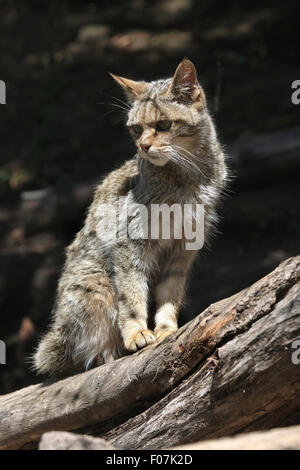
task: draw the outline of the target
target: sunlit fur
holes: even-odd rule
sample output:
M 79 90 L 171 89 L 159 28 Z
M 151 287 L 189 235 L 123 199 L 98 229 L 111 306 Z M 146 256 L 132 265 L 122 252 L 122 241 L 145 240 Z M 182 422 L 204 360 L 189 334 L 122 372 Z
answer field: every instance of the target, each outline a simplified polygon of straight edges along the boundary
M 217 220 L 216 208 L 226 181 L 226 169 L 223 153 L 207 108 L 204 92 L 198 82 L 195 67 L 186 58 L 178 67 L 172 79 L 150 82 L 137 82 L 112 75 L 124 90 L 129 105 L 119 100 L 120 106 L 128 110 L 127 125 L 137 147 L 136 156 L 108 175 L 96 190 L 94 199 L 83 227 L 67 250 L 66 263 L 59 283 L 56 300 L 52 314 L 53 320 L 49 331 L 42 340 L 34 357 L 34 366 L 39 373 L 52 374 L 67 374 L 117 359 L 123 355 L 163 339 L 177 330 L 177 319 L 184 296 L 187 277 L 198 251 L 185 250 L 185 239 L 179 240 L 171 236 L 171 240 L 117 239 L 102 241 L 97 235 L 100 204 L 111 203 L 120 219 L 126 215 L 119 210 L 119 197 L 124 197 L 133 213 L 138 204 L 143 204 L 148 208 L 153 204 L 194 203 L 205 204 L 205 235 L 206 241 Z M 154 331 L 149 330 L 148 307 L 150 300 L 155 302 Z M 168 119 L 172 124 L 169 130 L 157 131 L 157 122 Z M 134 131 L 134 125 L 142 126 L 142 133 L 138 136 Z M 142 150 L 142 144 L 148 144 L 148 152 Z

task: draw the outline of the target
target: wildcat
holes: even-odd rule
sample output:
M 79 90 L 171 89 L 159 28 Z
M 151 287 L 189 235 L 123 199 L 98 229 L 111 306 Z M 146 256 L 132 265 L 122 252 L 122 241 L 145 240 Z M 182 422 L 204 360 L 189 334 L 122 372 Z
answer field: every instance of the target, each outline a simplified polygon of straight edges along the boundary
M 67 250 L 65 266 L 59 282 L 50 330 L 42 339 L 34 355 L 34 367 L 38 373 L 52 375 L 69 374 L 89 368 L 93 365 L 106 363 L 165 338 L 177 330 L 177 319 L 184 295 L 187 277 L 198 250 L 185 248 L 184 238 L 178 239 L 171 235 L 169 239 L 137 239 L 129 238 L 101 239 L 97 226 L 100 217 L 98 208 L 105 204 L 110 203 L 119 216 L 123 216 L 119 203 L 120 196 L 130 208 L 139 203 L 147 207 L 152 204 L 195 203 L 204 204 L 204 233 L 206 241 L 217 218 L 216 211 L 217 204 L 226 182 L 226 167 L 223 153 L 207 108 L 205 94 L 197 79 L 196 69 L 188 59 L 184 59 L 177 68 L 173 78 L 149 82 L 131 80 L 111 74 L 115 81 L 122 87 L 127 99 L 128 116 L 127 125 L 137 148 L 136 156 L 108 175 L 98 187 L 83 227 Z M 149 327 L 148 308 L 150 300 L 155 303 L 155 314 L 153 320 L 154 332 Z

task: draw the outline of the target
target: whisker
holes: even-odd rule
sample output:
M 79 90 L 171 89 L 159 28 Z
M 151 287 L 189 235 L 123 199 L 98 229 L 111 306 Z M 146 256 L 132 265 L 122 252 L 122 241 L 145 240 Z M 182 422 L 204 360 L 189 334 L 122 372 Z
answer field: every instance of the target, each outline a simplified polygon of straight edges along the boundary
M 185 169 L 191 171 L 198 173 L 200 170 L 194 163 L 188 160 L 178 153 L 179 152 L 174 151 L 172 152 L 168 152 L 168 156 L 170 159 L 172 161 L 180 166 Z
M 186 149 L 180 146 L 173 144 L 172 145 L 172 146 L 184 151 L 185 152 L 189 155 L 197 160 L 201 163 L 209 167 L 210 165 L 206 162 L 201 159 L 200 158 L 199 156 L 194 154 Z
M 185 163 L 185 166 L 193 170 L 198 173 L 200 172 L 203 176 L 205 176 L 201 169 L 197 166 L 194 162 L 187 159 L 185 155 L 183 155 L 179 152 L 174 149 L 173 148 L 174 153 L 173 156 L 176 155 L 177 161 L 180 161 Z M 174 147 L 172 146 L 171 146 L 172 148 Z
M 130 109 L 131 108 L 129 104 L 118 98 L 114 96 L 112 96 L 110 97 L 118 101 L 122 104 L 125 105 L 125 106 L 129 111 Z
M 104 105 L 111 106 L 121 109 L 124 113 L 128 114 L 128 109 L 127 109 L 122 106 L 115 103 L 108 103 L 102 102 L 98 102 L 95 104 L 100 104 Z
M 199 172 L 203 174 L 201 170 L 192 162 L 191 162 L 183 157 L 181 154 L 178 154 L 181 160 L 182 159 L 185 163 L 187 168 L 191 168 L 193 170 L 197 173 Z
M 106 112 L 103 114 L 102 113 L 102 117 L 106 117 L 108 115 L 112 113 L 117 113 L 117 110 L 113 110 L 115 109 L 111 110 L 110 110 Z M 118 115 L 120 120 L 122 120 L 122 116 L 121 118 L 119 114 Z
M 126 106 L 126 108 L 130 109 L 132 107 L 126 102 L 125 102 L 118 98 L 107 93 L 103 92 L 102 91 L 103 96 L 107 96 L 106 97 L 114 99 L 118 101 L 122 104 Z M 111 103 L 100 103 L 103 104 L 113 104 Z

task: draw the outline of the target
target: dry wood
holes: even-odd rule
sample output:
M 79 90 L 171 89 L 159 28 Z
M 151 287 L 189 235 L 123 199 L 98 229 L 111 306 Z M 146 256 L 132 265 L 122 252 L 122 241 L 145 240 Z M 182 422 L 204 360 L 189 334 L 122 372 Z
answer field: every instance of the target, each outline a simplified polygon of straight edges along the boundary
M 203 441 L 188 445 L 183 446 L 173 447 L 172 450 L 300 450 L 300 426 L 289 426 L 291 427 L 277 428 L 266 431 L 240 434 L 234 437 Z
M 163 342 L 112 363 L 54 383 L 31 386 L 0 398 L 0 449 L 16 449 L 39 439 L 44 432 L 55 430 L 77 430 L 97 424 L 97 433 L 102 434 L 109 428 L 125 422 L 107 434 L 116 448 L 160 448 L 203 438 L 223 436 L 237 431 L 268 427 L 290 415 L 300 404 L 299 382 L 300 367 L 291 363 L 291 342 L 300 337 L 299 300 L 300 256 L 285 261 L 274 271 L 250 287 L 229 298 L 212 305 L 201 314 Z M 148 410 L 132 418 L 138 411 Z M 177 432 L 182 424 L 182 432 Z
M 186 451 L 191 450 L 300 450 L 300 426 L 289 426 L 291 427 L 277 428 L 265 431 L 239 434 L 233 437 L 216 439 L 198 442 L 191 444 L 173 447 L 169 450 L 182 450 Z M 106 441 L 102 439 L 84 435 L 67 432 L 49 432 L 42 435 L 39 445 L 39 450 L 113 450 L 114 448 Z
M 157 403 L 144 412 L 103 436 L 119 449 L 156 449 L 208 439 L 231 435 L 238 432 L 269 428 L 278 425 L 292 414 L 294 410 L 300 407 L 300 365 L 292 364 L 292 343 L 300 334 L 300 296 L 299 285 L 294 285 L 273 307 L 269 313 L 257 319 L 248 327 L 225 337 L 214 352 L 200 366 L 195 372 Z

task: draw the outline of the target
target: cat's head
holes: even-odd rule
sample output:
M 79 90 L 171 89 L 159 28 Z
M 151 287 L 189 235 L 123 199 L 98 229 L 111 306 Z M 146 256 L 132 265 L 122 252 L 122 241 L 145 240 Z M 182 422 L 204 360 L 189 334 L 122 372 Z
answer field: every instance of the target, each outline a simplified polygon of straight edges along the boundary
M 138 150 L 139 155 L 157 166 L 163 166 L 170 160 L 188 168 L 197 165 L 192 157 L 195 151 L 195 146 L 199 141 L 199 130 L 205 120 L 207 111 L 204 92 L 197 79 L 197 72 L 191 61 L 184 59 L 177 68 L 173 77 L 174 78 L 149 82 L 131 80 L 110 74 L 123 89 L 127 98 L 129 106 L 127 125 Z

